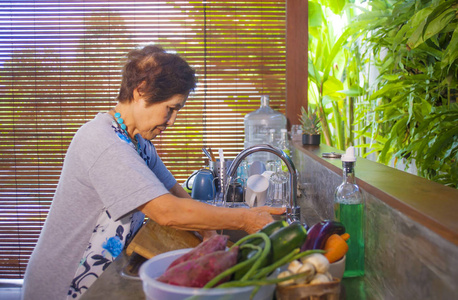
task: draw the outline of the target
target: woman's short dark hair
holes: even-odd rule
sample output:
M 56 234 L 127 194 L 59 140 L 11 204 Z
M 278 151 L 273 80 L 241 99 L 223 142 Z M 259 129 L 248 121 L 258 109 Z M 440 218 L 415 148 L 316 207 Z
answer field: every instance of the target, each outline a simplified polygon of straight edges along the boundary
M 117 99 L 120 102 L 130 102 L 133 98 L 133 92 L 138 86 L 138 90 L 146 99 L 149 104 L 160 102 L 167 100 L 173 96 L 178 94 L 186 96 L 195 89 L 196 83 L 195 72 L 184 59 L 177 54 L 167 53 L 162 47 L 150 45 L 140 49 L 134 49 L 127 54 L 127 61 L 124 66 L 122 73 L 122 80 L 120 90 Z

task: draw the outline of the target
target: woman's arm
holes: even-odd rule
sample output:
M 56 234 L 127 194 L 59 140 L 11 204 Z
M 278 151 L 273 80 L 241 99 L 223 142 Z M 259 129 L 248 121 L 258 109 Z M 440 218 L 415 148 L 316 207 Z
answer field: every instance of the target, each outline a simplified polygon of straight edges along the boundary
M 220 229 L 237 230 L 242 230 L 250 234 L 256 232 L 269 223 L 273 221 L 271 214 L 281 214 L 285 212 L 285 208 L 276 208 L 264 206 L 247 209 L 248 208 L 229 208 L 212 206 L 189 198 L 189 194 L 186 198 L 179 198 L 172 194 L 164 194 L 139 207 L 139 210 L 159 224 L 162 225 L 184 230 L 216 230 Z M 179 188 L 175 186 L 171 190 L 172 193 L 178 192 L 180 194 Z
M 180 184 L 177 183 L 169 190 L 171 194 L 177 197 L 182 198 L 187 198 L 192 199 L 190 195 L 184 190 Z M 199 230 L 198 232 L 204 241 L 205 240 L 216 234 L 217 234 L 216 230 Z
M 182 198 L 188 198 L 192 199 L 191 197 L 183 188 L 179 183 L 176 183 L 169 191 L 171 194 L 177 197 Z

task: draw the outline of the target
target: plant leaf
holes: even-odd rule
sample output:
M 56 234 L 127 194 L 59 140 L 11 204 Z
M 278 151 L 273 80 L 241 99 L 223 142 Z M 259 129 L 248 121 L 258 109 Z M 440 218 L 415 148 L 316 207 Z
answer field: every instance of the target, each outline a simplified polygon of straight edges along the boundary
M 401 81 L 399 82 L 393 83 L 389 83 L 385 85 L 380 89 L 374 93 L 373 93 L 369 99 L 370 101 L 373 100 L 377 99 L 377 98 L 385 96 L 385 94 L 388 94 L 397 92 L 399 89 L 408 88 L 408 87 L 405 82 Z
M 431 161 L 436 157 L 434 156 L 440 156 L 439 152 L 449 143 L 453 141 L 452 137 L 458 135 L 458 126 L 456 127 L 451 129 L 447 131 L 440 134 L 437 139 L 433 144 L 428 151 L 428 153 L 425 159 L 426 163 L 426 166 L 431 165 Z
M 396 35 L 393 40 L 393 46 L 390 48 L 394 51 L 400 43 L 401 44 L 405 40 L 406 36 L 408 36 L 412 37 L 415 31 L 422 22 L 425 22 L 426 18 L 434 11 L 433 7 L 427 7 L 417 12 L 410 18 L 406 24 L 402 26 L 400 30 L 396 33 Z M 419 35 L 418 33 L 417 38 L 419 38 L 420 34 Z
M 447 67 L 447 66 L 451 66 L 454 62 L 454 61 L 458 59 L 458 26 L 457 26 L 454 31 L 451 39 L 446 49 L 445 49 L 441 63 L 441 69 L 443 69 Z
M 455 17 L 455 10 L 452 6 L 444 11 L 443 10 L 451 5 L 449 3 L 445 3 L 436 8 L 417 28 L 410 38 L 408 39 L 407 44 L 410 49 L 414 49 L 434 35 L 438 33 L 448 25 Z M 442 10 L 442 12 L 438 15 L 437 14 Z
M 409 38 L 407 42 L 407 47 L 408 45 L 409 49 L 413 49 L 423 42 L 422 36 L 424 27 L 425 27 L 427 21 L 426 19 L 422 21 Z
M 427 40 L 434 35 L 435 35 L 445 28 L 451 21 L 455 19 L 456 12 L 456 8 L 449 8 L 436 18 L 429 22 L 429 24 L 424 28 L 423 39 L 425 41 Z
M 310 80 L 311 80 L 316 83 L 318 87 L 319 86 L 321 85 L 321 76 L 317 70 L 316 66 L 315 65 L 311 59 L 309 57 L 308 62 L 308 76 Z
M 332 96 L 341 97 L 345 96 L 341 93 L 339 93 L 344 87 L 342 82 L 333 76 L 329 76 L 327 80 L 324 82 L 323 87 L 323 96 L 327 96 L 325 95 Z
M 353 84 L 349 89 L 337 91 L 340 93 L 342 93 L 346 95 L 347 96 L 352 97 L 356 97 L 364 95 L 366 93 L 365 90 L 358 85 L 357 84 Z
M 308 22 L 309 27 L 318 27 L 322 26 L 324 17 L 323 16 L 321 5 L 318 3 L 310 1 L 308 1 Z
M 356 27 L 348 27 L 341 35 L 337 41 L 336 41 L 332 47 L 329 57 L 327 59 L 328 62 L 326 66 L 325 70 L 323 74 L 324 78 L 323 79 L 325 82 L 330 74 L 329 74 L 335 58 L 336 56 L 341 50 L 343 46 L 347 41 L 350 36 L 356 35 L 357 32 L 361 31 L 361 29 Z
M 333 13 L 337 15 L 340 15 L 343 9 L 347 2 L 347 0 L 325 0 L 325 5 L 330 8 Z
M 329 96 L 327 95 L 322 98 L 322 102 L 323 106 L 327 106 L 327 105 L 332 103 L 333 99 Z

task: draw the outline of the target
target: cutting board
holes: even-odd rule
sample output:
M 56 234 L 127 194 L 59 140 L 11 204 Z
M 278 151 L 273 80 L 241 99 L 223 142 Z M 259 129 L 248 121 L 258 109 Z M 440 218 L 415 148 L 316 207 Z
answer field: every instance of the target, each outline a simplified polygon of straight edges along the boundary
M 138 232 L 132 241 L 128 246 L 125 253 L 130 256 L 134 252 L 142 256 L 147 259 L 149 259 L 159 254 L 174 250 L 196 247 L 202 240 L 191 231 L 180 230 L 165 226 L 162 226 L 150 219 Z

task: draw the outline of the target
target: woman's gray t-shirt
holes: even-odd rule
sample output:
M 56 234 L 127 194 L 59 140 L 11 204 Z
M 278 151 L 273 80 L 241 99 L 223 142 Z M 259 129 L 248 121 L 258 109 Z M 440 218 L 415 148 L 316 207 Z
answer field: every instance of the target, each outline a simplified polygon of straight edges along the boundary
M 67 152 L 62 171 L 49 214 L 46 220 L 36 247 L 29 261 L 24 279 L 23 299 L 66 299 L 77 299 L 97 279 L 100 274 L 116 257 L 137 231 L 143 222 L 144 215 L 135 209 L 140 206 L 166 193 L 175 185 L 176 181 L 160 159 L 150 141 L 139 138 L 140 155 L 122 134 L 110 114 L 100 112 L 95 118 L 81 127 L 75 135 Z

